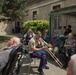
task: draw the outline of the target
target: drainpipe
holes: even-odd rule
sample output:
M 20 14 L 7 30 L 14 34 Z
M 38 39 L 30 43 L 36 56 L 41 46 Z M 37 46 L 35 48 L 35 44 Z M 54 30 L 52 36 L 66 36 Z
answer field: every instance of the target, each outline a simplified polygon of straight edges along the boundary
M 52 30 L 51 19 L 51 15 L 49 18 L 49 32 L 50 42 L 51 40 Z

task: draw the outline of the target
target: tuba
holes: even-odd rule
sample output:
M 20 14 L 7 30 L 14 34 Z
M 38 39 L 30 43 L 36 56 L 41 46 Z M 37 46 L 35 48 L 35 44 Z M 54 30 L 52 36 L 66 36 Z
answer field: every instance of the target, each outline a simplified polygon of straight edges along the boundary
M 60 61 L 55 55 L 52 51 L 51 52 L 52 48 L 52 45 L 47 43 L 42 39 L 41 39 L 43 43 L 46 48 L 46 50 L 49 54 L 55 61 L 59 66 L 60 67 L 61 67 L 62 69 L 63 65 Z M 51 50 L 48 49 L 50 48 Z

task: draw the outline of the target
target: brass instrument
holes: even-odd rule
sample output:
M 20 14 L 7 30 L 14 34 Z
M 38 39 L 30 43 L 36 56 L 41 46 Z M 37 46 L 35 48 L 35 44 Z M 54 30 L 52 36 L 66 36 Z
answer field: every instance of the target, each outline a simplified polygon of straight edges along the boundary
M 59 67 L 63 67 L 63 65 L 59 60 L 54 54 L 51 50 L 48 49 L 53 47 L 52 46 L 51 44 L 47 44 L 42 38 L 42 42 L 44 43 L 44 46 L 46 46 L 46 50 L 55 61 L 59 66 Z

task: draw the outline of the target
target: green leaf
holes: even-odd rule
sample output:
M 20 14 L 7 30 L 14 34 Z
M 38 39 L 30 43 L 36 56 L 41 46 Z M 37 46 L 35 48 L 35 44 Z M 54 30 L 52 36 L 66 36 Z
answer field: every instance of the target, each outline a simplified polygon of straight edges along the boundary
M 32 20 L 30 21 L 24 22 L 23 26 L 24 32 L 24 33 L 28 32 L 26 31 L 31 28 L 32 29 L 34 33 L 38 31 L 41 31 L 42 32 L 46 29 L 48 29 L 49 23 L 47 20 Z

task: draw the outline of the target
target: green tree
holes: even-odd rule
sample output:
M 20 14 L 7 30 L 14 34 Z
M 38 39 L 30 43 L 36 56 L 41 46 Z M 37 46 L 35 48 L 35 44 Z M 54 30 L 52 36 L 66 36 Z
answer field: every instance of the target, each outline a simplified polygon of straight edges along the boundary
M 27 0 L 0 0 L 1 1 L 3 1 L 2 5 L 3 3 L 2 8 L 2 12 L 1 10 L 2 14 L 6 17 L 8 17 L 12 20 L 16 20 L 15 21 L 19 20 L 23 20 L 24 18 L 27 14 L 28 10 L 25 9 L 26 1 Z
M 3 7 L 4 0 L 0 0 L 0 15 L 2 11 L 2 5 Z

